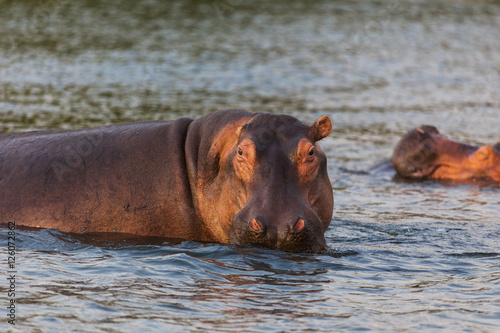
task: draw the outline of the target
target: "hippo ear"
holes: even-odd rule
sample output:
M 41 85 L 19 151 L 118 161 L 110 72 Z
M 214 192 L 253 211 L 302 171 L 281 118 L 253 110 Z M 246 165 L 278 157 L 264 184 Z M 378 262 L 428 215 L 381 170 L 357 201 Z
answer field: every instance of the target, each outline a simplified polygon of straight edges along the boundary
M 498 142 L 497 143 L 493 145 L 493 149 L 498 153 L 500 154 L 500 141 Z
M 332 125 L 330 120 L 328 116 L 323 116 L 317 120 L 312 126 L 310 130 L 310 136 L 315 140 L 313 141 L 318 141 L 324 138 L 329 135 L 332 129 Z
M 422 134 L 440 134 L 437 128 L 431 125 L 422 125 L 418 128 L 416 128 L 416 131 Z

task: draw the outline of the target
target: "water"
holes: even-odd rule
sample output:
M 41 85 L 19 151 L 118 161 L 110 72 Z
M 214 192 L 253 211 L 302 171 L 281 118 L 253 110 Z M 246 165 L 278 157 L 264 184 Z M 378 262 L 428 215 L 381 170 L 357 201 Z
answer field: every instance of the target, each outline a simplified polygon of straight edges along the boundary
M 293 254 L 263 249 L 150 239 L 67 235 L 54 230 L 17 230 L 17 326 L 6 324 L 7 282 L 0 284 L 1 315 L 0 330 L 15 332 L 100 332 L 249 331 L 272 332 L 298 331 L 469 332 L 498 332 L 500 328 L 500 198 L 498 185 L 475 183 L 462 185 L 428 182 L 412 183 L 393 180 L 391 172 L 366 173 L 373 164 L 389 157 L 396 142 L 407 130 L 422 124 L 433 124 L 450 137 L 471 144 L 497 143 L 500 124 L 500 6 L 497 2 L 411 1 L 228 1 L 6 1 L 0 1 L 0 128 L 3 132 L 87 127 L 118 122 L 200 116 L 218 109 L 236 107 L 258 112 L 286 113 L 310 123 L 325 114 L 331 117 L 335 131 L 321 144 L 329 159 L 329 172 L 335 195 L 334 220 L 325 235 L 331 250 L 324 254 Z M 7 229 L 1 229 L 2 245 L 7 243 Z M 2 258 L 2 272 L 8 268 Z

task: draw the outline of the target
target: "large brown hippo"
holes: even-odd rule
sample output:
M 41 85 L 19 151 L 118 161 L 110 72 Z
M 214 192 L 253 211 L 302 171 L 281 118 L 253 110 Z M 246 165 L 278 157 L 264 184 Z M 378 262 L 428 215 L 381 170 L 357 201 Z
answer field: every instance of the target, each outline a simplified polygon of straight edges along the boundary
M 173 121 L 156 121 L 122 124 L 79 130 L 27 132 L 0 135 L 0 223 L 15 221 L 17 225 L 45 228 L 54 228 L 65 232 L 82 233 L 115 232 L 234 244 L 255 244 L 286 251 L 301 252 L 321 252 L 326 250 L 324 234 L 330 223 L 333 211 L 333 196 L 331 184 L 327 174 L 327 159 L 317 142 L 331 133 L 331 123 L 329 117 L 322 117 L 311 126 L 304 125 L 294 117 L 283 115 L 255 114 L 239 110 L 227 110 L 212 113 L 195 120 L 184 118 Z
M 397 145 L 392 156 L 392 163 L 398 175 L 405 178 L 422 179 L 443 179 L 457 181 L 466 181 L 478 179 L 499 182 L 500 178 L 500 141 L 493 146 L 487 145 L 479 147 L 465 144 L 451 140 L 440 134 L 436 127 L 428 125 L 424 125 L 412 130 L 403 137 Z

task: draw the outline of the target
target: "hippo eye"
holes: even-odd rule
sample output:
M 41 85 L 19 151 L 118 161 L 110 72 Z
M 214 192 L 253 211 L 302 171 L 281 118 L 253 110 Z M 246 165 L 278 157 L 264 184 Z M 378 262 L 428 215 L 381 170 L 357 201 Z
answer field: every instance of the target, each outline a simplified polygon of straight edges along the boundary
M 314 160 L 314 156 L 315 152 L 314 146 L 311 146 L 308 152 L 308 155 L 306 160 L 308 161 L 312 161 Z
M 243 152 L 241 148 L 239 146 L 238 149 L 238 155 L 242 156 L 243 154 Z

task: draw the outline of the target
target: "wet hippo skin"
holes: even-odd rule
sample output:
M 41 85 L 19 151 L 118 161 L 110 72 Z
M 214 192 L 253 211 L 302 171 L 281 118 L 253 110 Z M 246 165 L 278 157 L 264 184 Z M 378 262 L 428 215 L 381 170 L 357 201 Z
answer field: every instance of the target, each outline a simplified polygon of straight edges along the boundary
M 328 117 L 322 117 L 311 126 L 304 125 L 295 118 L 284 115 L 255 114 L 239 110 L 226 110 L 212 113 L 195 120 L 184 118 L 169 122 L 157 121 L 122 124 L 79 130 L 27 132 L 0 135 L 0 222 L 16 221 L 17 225 L 57 229 L 61 231 L 78 233 L 95 232 L 117 232 L 151 236 L 160 236 L 190 240 L 236 244 L 256 244 L 275 249 L 297 252 L 323 252 L 326 248 L 324 234 L 330 223 L 333 211 L 333 192 L 327 173 L 327 158 L 317 143 L 331 132 L 331 123 Z
M 403 137 L 394 149 L 391 161 L 398 175 L 405 178 L 418 179 L 443 179 L 457 181 L 467 181 L 479 179 L 496 182 L 500 181 L 500 142 L 493 145 L 475 146 L 465 144 L 451 140 L 440 134 L 436 127 L 428 125 L 424 125 L 412 130 Z

